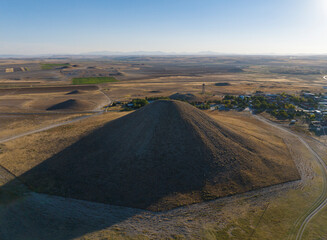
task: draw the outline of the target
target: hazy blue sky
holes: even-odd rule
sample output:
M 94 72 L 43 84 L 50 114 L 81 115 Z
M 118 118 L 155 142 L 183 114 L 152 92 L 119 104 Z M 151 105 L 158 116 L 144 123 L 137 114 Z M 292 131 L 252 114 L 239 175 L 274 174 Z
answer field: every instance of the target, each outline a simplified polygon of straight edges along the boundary
M 239 53 L 243 54 L 268 53 L 327 53 L 327 0 L 50 0 L 0 0 L 0 54 L 18 54 L 81 53 L 93 51 L 152 51 L 185 52 L 212 51 L 223 53 Z

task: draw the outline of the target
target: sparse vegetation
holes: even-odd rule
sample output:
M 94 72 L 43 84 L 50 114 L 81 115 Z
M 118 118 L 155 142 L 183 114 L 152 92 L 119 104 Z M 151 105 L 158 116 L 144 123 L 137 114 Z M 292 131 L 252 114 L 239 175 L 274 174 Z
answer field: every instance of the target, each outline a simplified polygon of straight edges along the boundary
M 163 100 L 167 100 L 171 99 L 168 97 L 161 96 L 157 97 L 145 97 L 146 100 L 149 101 Z
M 150 103 L 145 99 L 134 99 L 132 100 L 133 108 L 136 109 L 140 108 L 148 104 Z
M 44 70 L 49 70 L 62 67 L 68 67 L 71 65 L 68 63 L 42 63 L 41 65 L 41 69 Z

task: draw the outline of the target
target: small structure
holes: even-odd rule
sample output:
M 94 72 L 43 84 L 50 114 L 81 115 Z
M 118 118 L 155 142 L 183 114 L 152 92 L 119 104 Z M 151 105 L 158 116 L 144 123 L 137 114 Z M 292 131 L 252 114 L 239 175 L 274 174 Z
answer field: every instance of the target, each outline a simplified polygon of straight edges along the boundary
M 202 94 L 205 94 L 205 83 L 203 83 L 202 86 Z
M 303 93 L 303 96 L 306 98 L 314 98 L 315 96 L 315 94 L 311 93 Z
M 319 109 L 322 110 L 327 110 L 327 101 L 322 101 L 324 102 L 319 102 L 318 105 Z

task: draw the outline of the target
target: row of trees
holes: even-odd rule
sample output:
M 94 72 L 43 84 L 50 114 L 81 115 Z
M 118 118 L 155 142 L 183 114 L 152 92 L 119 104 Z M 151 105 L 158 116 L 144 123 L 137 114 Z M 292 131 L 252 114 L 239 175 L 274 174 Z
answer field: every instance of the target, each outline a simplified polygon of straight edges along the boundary
M 289 97 L 285 94 L 281 94 L 281 95 L 276 97 L 276 98 L 273 102 L 268 100 L 265 96 L 255 96 L 247 97 L 233 96 L 227 95 L 220 101 L 215 101 L 219 104 L 224 104 L 225 108 L 232 109 L 232 108 L 245 109 L 246 107 L 250 107 L 258 113 L 266 111 L 272 115 L 280 119 L 285 119 L 289 118 L 291 119 L 295 117 L 297 113 L 296 108 L 290 101 L 284 100 Z M 299 99 L 299 101 L 307 101 L 304 99 Z
M 227 109 L 231 109 L 236 108 L 240 110 L 250 107 L 255 110 L 256 113 L 264 112 L 265 111 L 275 117 L 279 119 L 292 119 L 297 116 L 305 115 L 304 111 L 297 111 L 295 106 L 302 103 L 311 104 L 315 104 L 314 99 L 310 98 L 305 98 L 298 96 L 288 95 L 283 93 L 270 100 L 264 96 L 252 96 L 248 97 L 227 95 L 221 100 L 216 100 L 208 102 L 200 103 L 189 103 L 201 109 L 209 109 L 211 103 L 219 104 L 223 104 Z M 129 107 L 125 106 L 125 110 L 132 110 L 140 108 L 146 105 L 151 101 L 162 99 L 170 99 L 167 97 L 147 97 L 144 99 L 133 99 L 132 102 L 133 106 Z M 306 116 L 310 119 L 314 117 Z

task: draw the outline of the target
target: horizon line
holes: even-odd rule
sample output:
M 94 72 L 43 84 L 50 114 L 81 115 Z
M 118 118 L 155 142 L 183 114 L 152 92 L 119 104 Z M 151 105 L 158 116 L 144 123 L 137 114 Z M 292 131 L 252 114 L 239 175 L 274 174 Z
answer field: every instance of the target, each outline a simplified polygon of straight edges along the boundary
M 89 57 L 124 56 L 327 56 L 327 53 L 226 53 L 210 51 L 188 52 L 176 52 L 154 51 L 127 51 L 129 52 L 121 51 L 92 51 L 94 52 L 76 53 L 62 53 L 28 54 L 10 54 L 12 53 L 4 54 L 0 54 L 0 58 L 11 58 L 34 57 L 84 57 L 82 56 Z

